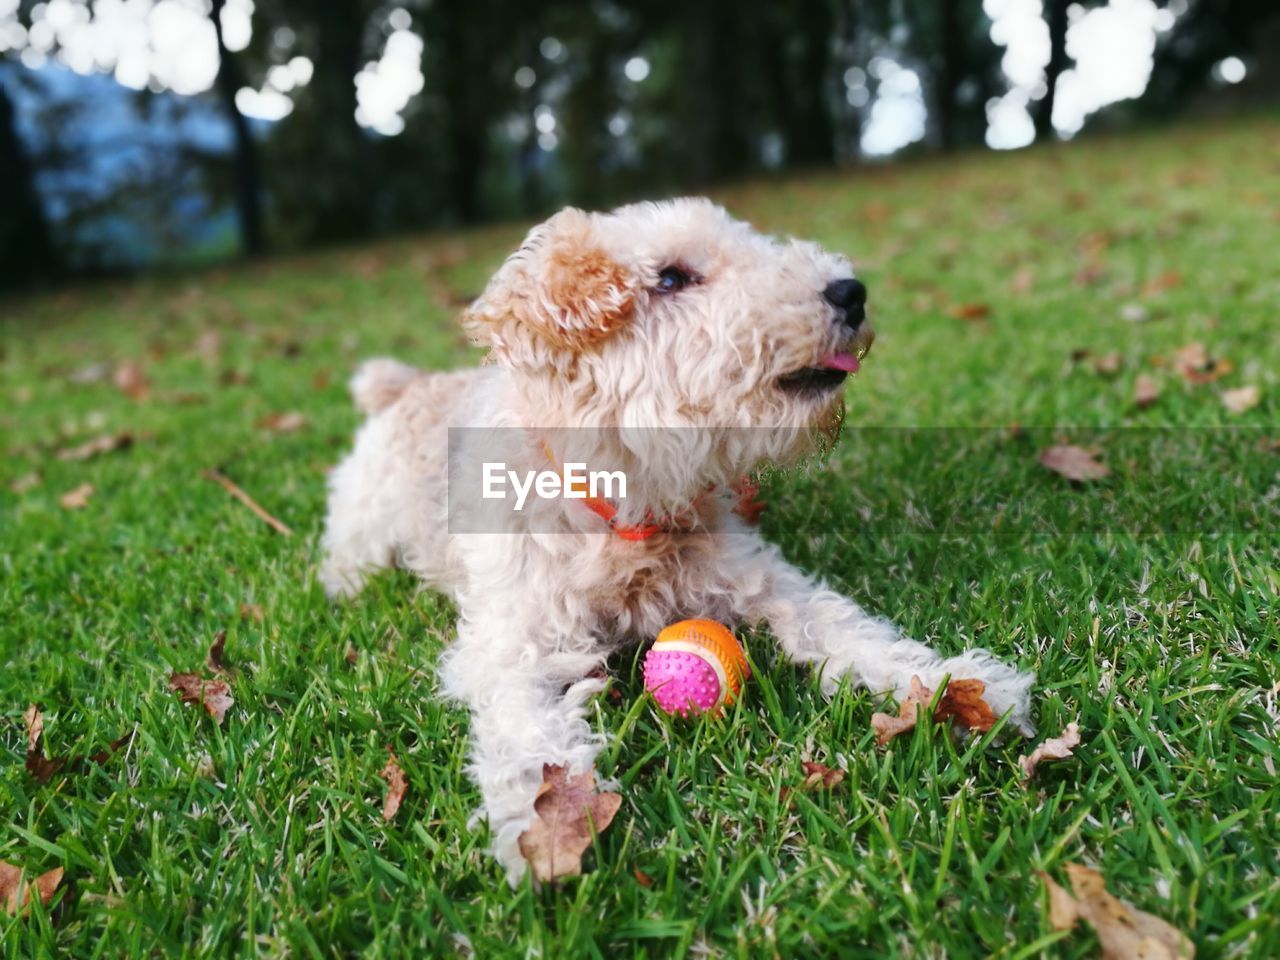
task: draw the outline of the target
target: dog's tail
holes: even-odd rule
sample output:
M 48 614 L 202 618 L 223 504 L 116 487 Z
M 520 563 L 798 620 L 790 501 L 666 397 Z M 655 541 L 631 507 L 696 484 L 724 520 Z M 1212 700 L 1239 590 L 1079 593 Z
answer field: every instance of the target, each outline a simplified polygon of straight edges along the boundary
M 385 409 L 397 400 L 414 379 L 422 375 L 419 370 L 392 359 L 380 358 L 366 361 L 359 366 L 350 383 L 350 390 L 358 410 L 367 415 L 371 415 Z

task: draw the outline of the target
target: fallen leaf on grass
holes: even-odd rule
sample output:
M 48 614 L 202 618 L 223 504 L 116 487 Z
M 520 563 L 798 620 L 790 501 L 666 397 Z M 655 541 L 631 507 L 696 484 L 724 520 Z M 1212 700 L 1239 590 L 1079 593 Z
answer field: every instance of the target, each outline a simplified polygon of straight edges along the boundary
M 223 659 L 226 639 L 226 630 L 219 630 L 216 634 L 208 652 L 207 667 L 212 672 L 229 675 L 233 672 L 227 667 Z
M 1133 399 L 1135 404 L 1140 408 L 1149 407 L 1159 399 L 1161 392 L 1159 384 L 1151 377 L 1145 374 L 1139 374 L 1134 380 Z
M 85 482 L 65 493 L 59 497 L 59 504 L 65 509 L 71 510 L 85 508 L 94 492 L 94 488 L 92 484 Z
M 1030 780 L 1041 761 L 1063 759 L 1073 756 L 1073 751 L 1081 742 L 1078 724 L 1072 721 L 1059 737 L 1047 739 L 1036 747 L 1030 754 L 1018 758 L 1025 780 Z
M 220 358 L 222 347 L 222 339 L 220 334 L 217 330 L 207 329 L 198 336 L 193 346 L 193 353 L 199 358 L 209 364 L 216 362 Z
M 112 376 L 113 383 L 119 391 L 132 399 L 137 400 L 145 399 L 150 391 L 150 384 L 141 364 L 135 360 L 131 360 L 118 365 L 115 369 Z
M 1024 295 L 1031 292 L 1035 284 L 1035 273 L 1029 268 L 1024 267 L 1017 271 L 1011 279 L 1009 284 L 1011 292 L 1021 295 Z
M 1212 357 L 1202 342 L 1193 342 L 1175 350 L 1172 356 L 1172 364 L 1177 373 L 1190 384 L 1205 384 L 1213 382 L 1229 374 L 1235 368 L 1229 360 Z
M 957 722 L 971 730 L 986 732 L 993 727 L 998 718 L 983 697 L 985 682 L 974 679 L 950 680 L 933 713 L 934 720 L 939 723 L 949 720 Z M 871 720 L 872 729 L 876 733 L 878 745 L 884 746 L 892 739 L 915 728 L 922 709 L 932 702 L 935 693 L 924 685 L 917 676 L 912 676 L 908 694 L 899 705 L 899 713 L 897 717 L 882 713 L 873 713 Z
M 948 312 L 951 317 L 962 320 L 971 321 L 986 320 L 992 312 L 989 304 L 978 302 L 959 304 L 950 308 Z
M 11 916 L 17 915 L 29 906 L 33 887 L 44 905 L 48 906 L 62 879 L 65 870 L 61 867 L 50 870 L 24 883 L 22 869 L 4 861 L 0 861 L 0 903 L 3 903 L 5 912 Z
M 633 871 L 633 875 L 639 884 L 646 888 L 652 887 L 654 881 L 652 877 L 638 868 Z
M 1123 358 L 1121 354 L 1117 352 L 1111 352 L 1094 358 L 1093 365 L 1095 371 L 1101 375 L 1108 376 L 1113 376 L 1119 372 L 1123 365 Z
M 205 679 L 193 673 L 172 673 L 169 679 L 169 686 L 172 691 L 178 693 L 183 703 L 199 703 L 219 726 L 223 723 L 226 713 L 234 703 L 228 682 L 220 679 Z
M 239 615 L 242 620 L 248 620 L 259 623 L 263 622 L 265 616 L 263 607 L 260 604 L 240 603 L 238 610 Z
M 131 433 L 125 432 L 113 434 L 105 434 L 91 439 L 77 445 L 60 450 L 56 455 L 58 460 L 65 461 L 81 461 L 118 450 L 126 449 L 132 445 L 134 439 Z
M 803 761 L 801 765 L 806 777 L 802 784 L 802 789 L 809 790 L 820 788 L 831 788 L 842 782 L 845 777 L 845 771 L 829 767 L 821 763 L 810 761 Z
M 1110 469 L 1096 459 L 1099 453 L 1096 449 L 1086 448 L 1068 444 L 1059 444 L 1043 449 L 1039 456 L 1039 463 L 1046 468 L 1072 481 L 1083 482 L 1101 479 L 1109 475 Z
M 38 705 L 32 704 L 24 714 L 28 742 L 25 767 L 38 784 L 44 784 L 60 773 L 74 774 L 80 772 L 87 761 L 100 765 L 105 763 L 114 753 L 126 745 L 131 737 L 126 735 L 110 743 L 107 749 L 86 756 L 48 757 L 44 749 L 43 738 L 44 722 Z
M 67 380 L 73 384 L 84 385 L 101 382 L 111 376 L 113 369 L 112 364 L 105 362 L 96 362 L 74 371 L 67 376 Z
M 383 822 L 389 822 L 394 819 L 403 801 L 407 788 L 407 782 L 403 772 L 397 762 L 394 752 L 389 750 L 389 759 L 379 775 L 387 782 L 387 790 L 382 811 Z
M 621 805 L 623 799 L 617 793 L 596 793 L 594 770 L 570 777 L 567 765 L 547 765 L 543 766 L 543 782 L 534 801 L 535 817 L 531 825 L 518 839 L 520 851 L 532 868 L 535 878 L 543 882 L 581 874 L 583 855 L 592 843 L 593 833 L 601 833 L 609 826 Z
M 1055 930 L 1071 930 L 1081 918 L 1085 920 L 1096 930 L 1103 960 L 1189 960 L 1195 956 L 1195 947 L 1188 937 L 1160 918 L 1140 910 L 1108 893 L 1101 873 L 1078 864 L 1064 864 L 1072 890 L 1068 892 L 1045 873 L 1040 874 L 1049 893 L 1048 921 Z
M 12 492 L 19 495 L 27 492 L 40 485 L 41 477 L 38 472 L 32 471 L 18 478 L 9 484 L 9 488 Z
M 1261 400 L 1261 389 L 1255 385 L 1251 385 L 1225 391 L 1221 395 L 1221 400 L 1225 408 L 1232 413 L 1243 413 L 1257 406 Z
M 1143 297 L 1152 297 L 1164 291 L 1181 285 L 1183 279 L 1181 273 L 1175 270 L 1169 270 L 1147 281 L 1142 288 Z
M 264 415 L 255 422 L 255 427 L 277 433 L 288 433 L 298 431 L 307 425 L 307 418 L 299 412 L 284 412 Z

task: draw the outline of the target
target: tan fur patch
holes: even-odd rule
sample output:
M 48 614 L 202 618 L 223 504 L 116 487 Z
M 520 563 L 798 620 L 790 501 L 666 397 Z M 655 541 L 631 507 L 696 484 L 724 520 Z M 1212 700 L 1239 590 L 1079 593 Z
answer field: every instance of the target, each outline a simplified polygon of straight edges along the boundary
M 550 252 L 547 278 L 546 297 L 557 309 L 559 322 L 547 323 L 551 318 L 535 315 L 529 319 L 541 326 L 546 336 L 558 346 L 578 350 L 601 342 L 631 318 L 636 301 L 628 271 L 599 249 L 563 242 Z

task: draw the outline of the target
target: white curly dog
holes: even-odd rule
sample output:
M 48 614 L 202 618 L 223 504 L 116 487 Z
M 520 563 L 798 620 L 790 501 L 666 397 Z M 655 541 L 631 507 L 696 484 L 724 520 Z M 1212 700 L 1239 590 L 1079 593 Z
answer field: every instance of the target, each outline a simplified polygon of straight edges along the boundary
M 465 315 L 467 329 L 490 349 L 490 364 L 460 372 L 422 372 L 390 360 L 367 361 L 352 380 L 356 405 L 370 416 L 358 432 L 353 453 L 332 473 L 321 579 L 330 595 L 354 594 L 368 573 L 395 564 L 454 599 L 460 612 L 456 637 L 440 665 L 443 690 L 470 708 L 473 745 L 469 772 L 480 788 L 496 854 L 514 884 L 526 870 L 517 841 L 530 822 L 544 764 L 568 764 L 574 774 L 590 769 L 603 741 L 586 720 L 586 703 L 604 685 L 598 670 L 619 644 L 649 638 L 679 618 L 704 617 L 739 626 L 766 625 L 786 656 L 818 669 L 827 694 L 844 682 L 903 697 L 914 674 L 934 688 L 946 675 L 985 680 L 988 703 L 1028 733 L 1030 675 L 978 648 L 946 659 L 792 566 L 709 489 L 728 487 L 763 464 L 794 462 L 834 436 L 843 413 L 843 386 L 872 342 L 864 289 L 847 260 L 810 243 L 765 237 L 705 199 L 631 205 L 601 215 L 568 208 L 532 230 Z M 548 496 L 491 518 L 466 517 L 489 503 L 449 488 L 451 457 L 496 460 L 517 471 L 547 470 L 558 428 L 576 428 L 574 460 L 626 470 L 628 497 L 608 505 Z M 456 427 L 490 428 L 453 435 Z

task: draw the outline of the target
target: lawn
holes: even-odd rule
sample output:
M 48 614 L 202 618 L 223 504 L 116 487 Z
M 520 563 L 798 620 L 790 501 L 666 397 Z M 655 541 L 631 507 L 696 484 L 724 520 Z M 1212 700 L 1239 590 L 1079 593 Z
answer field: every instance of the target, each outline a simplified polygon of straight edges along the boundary
M 464 775 L 466 715 L 434 696 L 433 665 L 450 635 L 454 610 L 403 575 L 383 575 L 354 603 L 330 606 L 313 580 L 327 469 L 347 450 L 357 420 L 343 383 L 359 357 L 390 353 L 430 368 L 476 362 L 454 316 L 524 231 L 518 224 L 154 279 L 99 284 L 0 305 L 3 464 L 0 468 L 0 861 L 67 872 L 51 907 L 0 920 L 3 956 L 739 956 L 1088 957 L 1098 952 L 1093 933 L 1052 931 L 1038 874 L 1076 861 L 1100 868 L 1113 892 L 1187 931 L 1203 956 L 1280 956 L 1280 617 L 1280 550 L 1275 532 L 1280 438 L 1280 121 L 1258 118 L 1000 155 L 986 153 L 724 189 L 719 197 L 740 217 L 850 253 L 870 287 L 880 340 L 849 392 L 846 438 L 829 464 L 769 479 L 763 528 L 794 559 L 950 654 L 977 642 L 1039 673 L 1036 716 L 1043 737 L 1078 719 L 1085 741 L 1076 754 L 1020 782 L 1018 737 L 964 739 L 924 728 L 877 749 L 867 694 L 847 690 L 826 702 L 809 675 L 773 658 L 767 634 L 746 637 L 757 671 L 739 708 L 722 721 L 669 721 L 642 699 L 637 655 L 619 657 L 594 722 L 614 736 L 600 763 L 625 798 L 620 814 L 587 859 L 588 873 L 557 888 L 509 890 L 469 819 L 479 799 Z M 168 690 L 170 671 L 200 671 L 217 632 L 224 631 L 234 704 L 221 727 Z M 90 754 L 129 734 L 119 753 L 39 783 L 24 770 L 24 711 L 40 703 L 50 755 Z M 1112 476 L 1075 485 L 1037 465 L 1037 452 L 1061 434 L 1099 448 Z M 380 817 L 388 746 L 408 776 L 408 796 L 393 823 Z M 278 534 L 204 473 L 226 474 L 294 532 Z M 127 433 L 133 444 L 84 460 L 56 456 L 92 438 Z M 799 791 L 808 759 L 847 771 L 831 790 Z M 1220 395 L 1252 384 L 1262 401 L 1234 414 Z M 1143 408 L 1132 399 L 1139 374 L 1161 391 Z M 83 507 L 64 508 L 61 496 L 91 484 Z M 1213 360 L 1187 361 L 1197 341 Z

